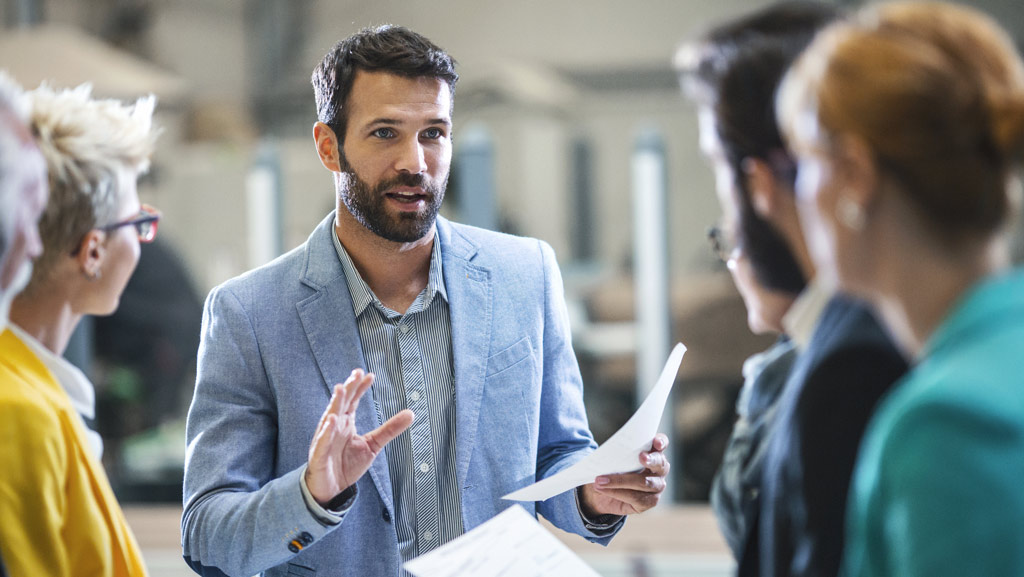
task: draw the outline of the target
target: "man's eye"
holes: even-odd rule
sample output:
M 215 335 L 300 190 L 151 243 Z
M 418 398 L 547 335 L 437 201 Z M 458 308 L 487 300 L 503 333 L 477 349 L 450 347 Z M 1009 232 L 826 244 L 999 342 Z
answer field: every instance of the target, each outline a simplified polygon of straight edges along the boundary
M 394 132 L 389 128 L 379 128 L 373 131 L 372 135 L 379 138 L 391 138 L 394 136 Z
M 436 139 L 440 138 L 444 136 L 444 134 L 441 129 L 437 128 L 427 128 L 423 133 L 423 137 L 430 139 Z

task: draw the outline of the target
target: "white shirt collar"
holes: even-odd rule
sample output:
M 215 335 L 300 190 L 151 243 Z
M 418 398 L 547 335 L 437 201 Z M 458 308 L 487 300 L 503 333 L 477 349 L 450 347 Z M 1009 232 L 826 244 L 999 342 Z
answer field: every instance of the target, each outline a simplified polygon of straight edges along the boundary
M 80 369 L 62 357 L 55 354 L 40 342 L 15 324 L 11 322 L 8 327 L 42 362 L 58 381 L 68 396 L 72 405 L 81 418 L 90 420 L 95 418 L 95 388 L 91 382 Z M 83 422 L 89 437 L 89 443 L 98 459 L 102 456 L 103 448 L 102 437 Z
M 822 313 L 826 305 L 835 292 L 815 279 L 811 279 L 787 312 L 783 317 L 782 324 L 786 334 L 796 343 L 798 349 L 803 350 L 808 345 Z

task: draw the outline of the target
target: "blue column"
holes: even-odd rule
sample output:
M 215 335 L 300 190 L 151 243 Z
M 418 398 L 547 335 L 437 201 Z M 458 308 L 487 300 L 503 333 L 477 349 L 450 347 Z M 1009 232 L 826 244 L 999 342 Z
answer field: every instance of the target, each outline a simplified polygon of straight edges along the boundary
M 658 130 L 649 128 L 641 131 L 636 139 L 631 163 L 633 208 L 634 274 L 637 332 L 637 403 L 642 402 L 656 382 L 669 355 L 671 334 L 671 320 L 668 290 L 667 186 L 664 142 Z M 658 429 L 672 439 L 674 429 L 671 397 Z M 673 501 L 673 486 L 670 482 L 663 496 L 666 503 Z
M 271 141 L 265 139 L 258 146 L 253 163 L 246 178 L 247 231 L 249 264 L 250 268 L 260 266 L 282 254 L 283 238 L 282 181 L 278 147 Z
M 596 259 L 596 232 L 598 225 L 592 181 L 592 151 L 588 141 L 581 136 L 574 140 L 571 153 L 572 163 L 572 184 L 570 200 L 572 209 L 568 211 L 569 219 L 570 237 L 573 258 L 578 262 L 590 263 Z
M 464 223 L 491 230 L 498 230 L 499 225 L 495 185 L 493 140 L 487 128 L 478 124 L 474 124 L 462 129 L 457 136 L 459 144 L 457 161 L 455 165 L 459 220 Z

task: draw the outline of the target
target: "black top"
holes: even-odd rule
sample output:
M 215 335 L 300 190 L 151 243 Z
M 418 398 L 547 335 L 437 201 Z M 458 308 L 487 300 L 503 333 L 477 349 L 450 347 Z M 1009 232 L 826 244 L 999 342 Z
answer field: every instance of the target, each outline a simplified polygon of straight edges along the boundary
M 833 577 L 838 574 L 843 549 L 847 494 L 861 438 L 878 401 L 907 369 L 907 363 L 867 307 L 857 300 L 836 296 L 826 306 L 806 350 L 798 356 L 780 399 L 776 424 L 765 458 L 756 527 L 752 527 L 739 566 L 739 575 L 768 577 L 799 576 Z
M 797 355 L 794 343 L 782 336 L 772 347 L 749 358 L 744 364 L 745 381 L 736 405 L 738 417 L 710 491 L 710 502 L 721 531 L 735 558 L 740 560 L 749 529 L 756 520 L 756 501 L 759 497 L 764 459 L 767 452 L 767 440 L 776 423 L 778 402 Z

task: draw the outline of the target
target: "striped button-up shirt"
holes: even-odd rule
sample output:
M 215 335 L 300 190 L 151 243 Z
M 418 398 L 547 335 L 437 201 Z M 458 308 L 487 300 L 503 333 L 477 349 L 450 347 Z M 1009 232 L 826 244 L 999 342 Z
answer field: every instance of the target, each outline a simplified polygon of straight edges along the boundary
M 407 407 L 417 416 L 411 427 L 385 447 L 396 515 L 395 520 L 401 558 L 405 562 L 440 546 L 463 533 L 460 496 L 456 472 L 456 410 L 449 308 L 443 279 L 439 240 L 435 233 L 427 285 L 403 315 L 382 304 L 362 278 L 336 235 L 334 242 L 345 273 L 354 308 L 362 350 L 368 371 L 375 374 L 372 392 L 380 423 Z

